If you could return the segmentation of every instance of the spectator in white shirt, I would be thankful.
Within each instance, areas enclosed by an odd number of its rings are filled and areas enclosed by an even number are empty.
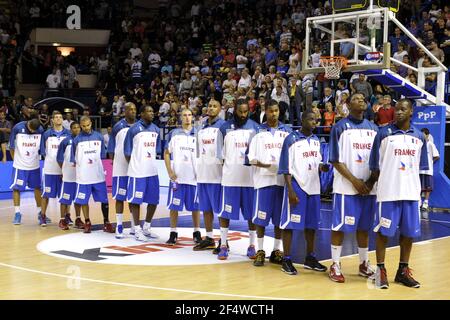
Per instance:
[[[244,68],[242,72],[242,74],[238,84],[238,88],[242,88],[247,89],[250,87],[251,81],[251,77],[247,68]]]
[[[138,56],[141,55],[142,55],[142,50],[139,48],[137,43],[135,41],[133,44],[133,47],[129,49],[129,51],[131,54],[132,59],[133,59]]]

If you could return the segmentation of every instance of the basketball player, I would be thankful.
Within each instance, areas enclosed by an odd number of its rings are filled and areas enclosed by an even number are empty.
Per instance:
[[[344,234],[356,232],[360,261],[359,270],[359,275],[363,277],[371,277],[374,272],[368,262],[368,232],[373,223],[376,202],[375,189],[371,191],[364,182],[370,177],[369,162],[370,153],[374,139],[378,129],[375,125],[364,118],[364,113],[367,108],[367,104],[363,95],[356,93],[351,96],[348,117],[341,120],[332,128],[330,139],[330,156],[329,160],[335,168],[333,186],[334,197],[333,201],[331,249],[333,263],[330,268],[329,276],[332,281],[342,283],[346,281],[341,270],[340,259]]]
[[[230,220],[239,220],[240,211],[248,223],[250,243],[247,252],[247,256],[251,259],[255,259],[256,255],[255,245],[256,235],[256,228],[252,221],[254,191],[253,186],[253,172],[254,168],[245,165],[246,159],[246,152],[251,141],[259,130],[259,125],[249,118],[249,106],[247,100],[243,99],[238,99],[233,114],[233,118],[226,122],[220,129],[223,138],[218,140],[223,142],[219,147],[219,156],[223,157],[224,162],[222,180],[222,206],[219,214],[219,218],[221,233],[220,250],[218,253],[218,259],[223,260],[227,259],[229,250],[226,242],[228,234]]]
[[[73,141],[79,134],[81,129],[78,122],[73,121],[70,125],[71,135],[66,137],[59,145],[56,159],[62,170],[62,185],[59,199],[60,205],[60,218],[59,227],[63,230],[68,230],[71,223],[69,209],[75,198],[76,186],[76,171],[75,164],[70,162],[71,153]],[[81,206],[77,204],[74,204],[76,215],[75,228],[80,229],[84,229],[84,224],[80,218]]]
[[[189,109],[184,109],[181,114],[182,127],[174,129],[170,132],[167,141],[164,157],[166,168],[171,181],[169,189],[168,202],[168,208],[170,211],[170,224],[171,230],[169,239],[166,243],[170,245],[175,245],[178,237],[177,228],[178,212],[184,209],[192,212],[192,216],[194,228],[193,241],[198,245],[202,240],[200,230],[200,218],[196,193],[197,184],[196,177],[196,139],[197,131],[192,125],[192,111]]]
[[[439,160],[439,152],[436,147],[434,143],[430,138],[431,136],[428,128],[424,128],[420,131],[422,131],[426,140],[427,146],[427,154],[428,164],[429,170],[422,170],[418,173],[420,173],[421,185],[422,193],[424,193],[424,199],[422,203],[421,208],[423,211],[423,217],[428,219],[428,212],[427,214],[429,196],[433,189],[433,163]]]
[[[377,234],[376,245],[377,267],[375,279],[376,287],[385,289],[389,287],[385,265],[385,254],[388,237],[393,237],[398,227],[400,234],[400,263],[394,280],[408,287],[419,288],[421,284],[413,278],[408,264],[412,248],[413,238],[420,237],[421,231],[419,205],[421,188],[419,170],[428,170],[427,143],[423,133],[409,124],[414,110],[409,99],[400,99],[395,106],[395,122],[383,128],[376,136],[372,150],[370,160],[371,177],[367,183],[369,189],[378,180],[377,197],[377,212],[374,224],[374,230]]]
[[[293,275],[297,274],[297,269],[292,265],[291,255],[292,230],[304,230],[306,245],[306,255],[304,265],[305,269],[325,272],[327,268],[318,262],[314,254],[314,248],[315,232],[319,229],[320,213],[320,183],[319,170],[328,171],[328,167],[321,164],[320,142],[318,137],[312,133],[316,126],[316,117],[314,111],[308,110],[302,113],[302,126],[300,131],[294,131],[285,139],[281,153],[279,173],[284,174],[284,178],[286,183],[286,189],[284,196],[280,227],[283,229],[283,240],[284,256],[282,264],[282,271],[288,274]]]
[[[40,221],[40,226],[46,226],[46,215],[49,199],[50,198],[59,198],[62,184],[62,170],[56,159],[59,145],[67,136],[70,136],[70,131],[66,129],[62,126],[63,118],[62,114],[58,111],[54,111],[52,115],[53,127],[44,132],[42,136],[40,151],[41,155],[44,159],[42,189],[42,199],[41,203],[42,207],[42,211]]]
[[[80,204],[85,218],[85,222],[84,233],[90,233],[92,227],[89,215],[89,201],[91,193],[95,202],[101,202],[101,208],[104,220],[103,232],[114,233],[115,231],[108,218],[109,209],[105,176],[102,160],[106,158],[106,150],[103,137],[99,132],[92,130],[92,122],[88,115],[80,118],[81,132],[73,141],[71,157],[71,162],[76,163],[76,177],[77,189],[74,204]]]
[[[147,236],[151,236],[151,222],[159,202],[159,184],[158,171],[155,162],[157,153],[161,151],[160,129],[152,122],[154,118],[154,112],[152,106],[142,106],[140,112],[140,120],[135,123],[128,131],[125,137],[123,151],[128,164],[127,174],[129,178],[127,193],[127,200],[129,204],[134,226],[130,232],[135,235],[136,241],[148,241]],[[143,230],[140,225],[140,205],[145,202],[147,205],[147,211]],[[132,111],[129,104],[128,111]]]
[[[212,99],[208,105],[207,113],[208,117],[202,125],[202,127],[197,134],[197,191],[199,203],[199,210],[203,211],[203,215],[206,232],[206,237],[192,249],[195,251],[204,250],[213,250],[215,247],[215,242],[213,238],[213,227],[214,213],[219,213],[220,205],[222,170],[222,164],[217,155],[217,149],[218,141],[221,137],[219,129],[226,122],[219,117],[221,110],[221,106],[219,102]]]
[[[108,145],[108,152],[113,162],[113,170],[112,175],[113,179],[112,184],[112,197],[115,201],[116,217],[116,238],[120,239],[124,237],[123,232],[123,227],[122,223],[123,221],[124,201],[126,200],[128,179],[127,173],[128,169],[128,164],[124,154],[124,143],[125,137],[129,129],[136,121],[136,106],[130,102],[125,103],[125,118],[120,120],[114,125]],[[132,223],[132,230],[134,223],[134,219],[131,219]]]
[[[34,189],[34,195],[36,204],[38,211],[38,221],[41,222],[41,196],[40,185],[41,181],[40,172],[39,154],[41,137],[43,130],[38,119],[32,119],[32,120],[20,122],[13,127],[10,137],[10,152],[13,159],[13,170],[12,177],[13,181],[10,187],[13,191],[13,202],[15,210],[15,214],[13,224],[17,225],[21,225],[20,200],[20,192],[25,191],[27,186]]]
[[[253,263],[256,266],[263,266],[265,261],[264,240],[265,229],[268,225],[270,220],[274,226],[275,239],[274,240],[274,247],[269,260],[272,263],[281,264],[283,255],[281,251],[281,239],[280,218],[282,205],[284,181],[283,176],[277,174],[279,161],[282,147],[285,139],[292,130],[278,120],[280,112],[278,102],[274,100],[269,100],[265,105],[265,111],[267,122],[262,124],[260,130],[251,141],[248,153],[248,159],[249,163],[255,166],[253,178],[255,193],[254,197],[252,222],[256,225],[257,237],[257,250],[256,257]]]

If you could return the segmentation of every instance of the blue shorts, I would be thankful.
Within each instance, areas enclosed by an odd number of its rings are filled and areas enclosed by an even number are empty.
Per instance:
[[[87,205],[89,201],[91,193],[95,202],[108,203],[106,183],[104,182],[94,184],[77,184],[76,196],[74,202],[76,204],[83,205]]]
[[[339,231],[347,233],[355,232],[356,230],[369,231],[373,225],[374,217],[376,209],[376,196],[374,195],[363,196],[359,195],[352,195],[334,194],[332,216],[332,231]]]
[[[379,232],[385,236],[390,237],[394,236],[398,226],[400,229],[400,234],[406,237],[415,238],[421,235],[420,215],[419,202],[417,201],[405,201],[399,201],[377,202],[377,211],[375,217],[374,227],[373,232]]]
[[[197,187],[198,205],[198,209],[203,212],[207,211],[217,213],[219,213],[220,209],[221,202],[222,188],[220,184],[210,183],[212,184],[206,183],[198,183]]]
[[[17,169],[13,167],[12,178],[12,183],[10,189],[14,190],[25,191],[27,186],[32,189],[40,188],[41,181],[40,168],[32,170],[25,170]]]
[[[183,184],[178,184],[176,190],[174,191],[171,182],[170,184],[167,205],[169,210],[181,211],[185,208],[188,211],[195,211],[199,210],[198,208],[197,195],[197,187],[193,185]]]
[[[270,220],[272,220],[272,224],[278,228],[280,224],[280,220],[284,188],[280,186],[270,186],[262,188],[258,189],[255,189],[255,193],[253,205],[253,215],[252,222],[257,225],[265,227],[268,226]]]
[[[253,208],[254,188],[250,187],[236,187],[224,186],[222,189],[222,204],[219,213],[218,217],[231,220],[239,220],[239,215],[241,211],[245,220],[252,220]]]
[[[112,177],[112,198],[117,201],[125,201],[127,198],[127,196],[128,176],[120,176],[116,177]]]
[[[138,205],[142,204],[144,202],[148,204],[156,205],[159,204],[159,181],[158,174],[154,176],[141,178],[129,177],[128,183],[127,196],[127,202]]]
[[[61,190],[62,180],[62,176],[60,175],[55,175],[45,174],[43,175],[42,184],[42,195],[40,195],[44,198],[59,198]]]
[[[280,227],[281,229],[296,230],[312,229],[316,230],[319,228],[320,218],[320,195],[309,195],[299,186],[295,179],[292,179],[292,187],[299,200],[299,202],[294,206],[289,205],[288,191],[287,186],[284,190],[283,202],[281,216]]]
[[[433,189],[433,177],[432,175],[420,174],[421,187],[421,191],[424,192],[431,192]]]
[[[74,182],[64,182],[63,180],[62,184],[61,191],[59,199],[59,203],[67,205],[71,205],[75,198],[76,194],[77,184]]]

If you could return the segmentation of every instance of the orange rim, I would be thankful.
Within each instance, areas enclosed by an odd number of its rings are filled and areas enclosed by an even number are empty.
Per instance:
[[[341,63],[341,67],[342,69],[346,67],[347,65],[348,59],[342,56],[321,56],[319,61],[325,65],[330,65],[331,63],[339,61]]]

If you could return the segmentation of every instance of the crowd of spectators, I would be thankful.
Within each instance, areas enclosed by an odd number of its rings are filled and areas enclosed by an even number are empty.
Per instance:
[[[222,103],[222,118],[229,118],[238,98],[248,99],[252,119],[258,122],[264,121],[264,105],[267,98],[279,101],[282,121],[299,126],[300,113],[307,108],[312,108],[320,124],[327,127],[321,129],[320,133],[328,133],[335,122],[347,116],[350,95],[356,92],[363,93],[369,105],[365,117],[381,126],[393,121],[393,100],[400,97],[388,88],[359,74],[345,74],[338,80],[325,79],[324,74],[301,74],[301,67],[305,38],[305,22],[307,17],[332,13],[330,1],[262,0],[249,0],[161,1],[158,16],[151,18],[134,18],[130,2],[85,0],[78,2],[82,7],[84,25],[110,28],[112,32],[109,45],[104,52],[94,52],[89,56],[79,56],[75,52],[64,58],[60,52],[40,52],[35,56],[33,46],[26,43],[23,49],[22,63],[35,66],[39,72],[33,73],[34,81],[45,83],[48,89],[77,88],[77,73],[96,73],[98,80],[95,103],[82,112],[86,114],[102,116],[104,127],[111,125],[121,118],[125,102],[132,101],[139,107],[150,104],[158,115],[156,121],[159,126],[177,126],[178,114],[185,108],[192,109],[196,122],[200,122],[206,113],[206,106],[212,98]],[[445,1],[403,0],[397,18],[445,64],[450,66],[450,7]],[[35,26],[57,27],[61,24],[60,13],[66,1],[53,4],[45,1],[30,1],[22,0],[18,20],[9,20],[9,30],[23,20]],[[414,66],[430,66],[434,63],[397,28],[392,28],[389,39],[394,58]],[[5,111],[7,119],[16,122],[29,116],[29,99],[13,99],[14,92],[9,92],[9,98],[3,98],[0,111]],[[309,41],[314,44],[314,53],[308,58],[311,65],[317,64],[320,56],[329,54],[326,50],[329,39],[320,33],[312,33]],[[417,84],[417,75],[408,68],[393,64],[392,69]],[[436,74],[428,74],[425,89],[432,91],[436,82]],[[351,37],[353,29],[339,24],[337,29]],[[350,56],[353,49],[352,45],[341,48],[339,54]],[[45,106],[37,111],[44,126],[47,112]],[[9,83],[4,77],[2,85]],[[9,68],[6,62],[1,67]]]

